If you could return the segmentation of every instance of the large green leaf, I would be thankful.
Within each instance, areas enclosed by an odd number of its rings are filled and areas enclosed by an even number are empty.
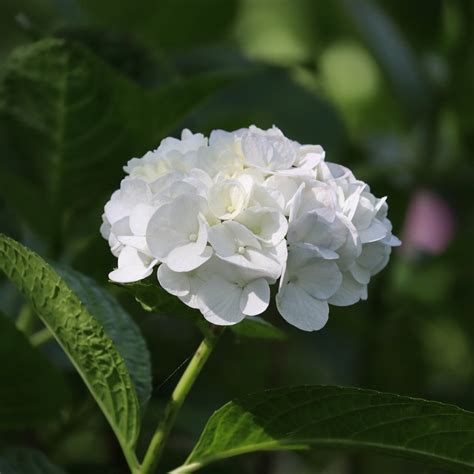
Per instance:
[[[63,378],[58,370],[44,357],[42,353],[32,346],[21,331],[17,329],[13,321],[0,313],[0,380],[4,381],[0,385],[0,427],[5,428],[16,426],[29,426],[49,420],[58,415],[58,411],[64,404],[68,397],[68,389]]]
[[[139,329],[131,317],[113,297],[99,286],[95,281],[70,268],[56,266],[55,268],[67,284],[85,305],[90,314],[94,316],[102,325],[105,329],[107,336],[111,338],[120,354],[124,359],[135,387],[140,404],[145,405],[151,394],[152,388],[151,365],[148,349]]]
[[[202,315],[198,310],[191,308],[180,301],[177,297],[170,294],[158,285],[155,275],[144,280],[129,284],[119,285],[131,293],[146,311],[177,317],[189,319],[199,326],[207,324]],[[286,339],[286,334],[281,330],[260,317],[247,317],[243,321],[236,325],[229,326],[230,330],[238,337],[282,341]]]
[[[76,368],[104,413],[123,448],[129,452],[131,447],[135,444],[139,432],[140,418],[140,409],[133,383],[124,360],[120,355],[111,339],[107,336],[103,327],[94,317],[58,273],[39,256],[19,243],[5,236],[0,234],[0,268],[7,276],[25,295],[30,302],[33,309],[53,334]]]
[[[179,81],[157,90],[147,90],[137,85],[81,46],[61,39],[48,39],[15,49],[2,67],[0,78],[0,116],[9,141],[8,146],[16,152],[15,172],[24,176],[43,192],[44,200],[31,202],[31,207],[43,218],[42,226],[35,225],[38,231],[48,228],[49,236],[56,243],[67,234],[76,215],[80,215],[100,204],[116,188],[123,174],[122,167],[127,160],[157,146],[161,138],[172,129],[205,98],[230,80],[230,74],[197,76],[187,80]],[[14,190],[9,195],[13,200],[18,198]]]
[[[45,455],[38,451],[32,449],[22,448],[12,448],[8,449],[0,455],[0,470],[1,474],[64,474],[64,471],[54,465],[47,459]]]
[[[42,196],[40,192],[33,183],[26,180],[20,175],[13,173],[4,164],[0,168],[0,197],[8,204],[11,209],[15,210],[16,214],[20,217],[41,235],[48,233],[48,224],[40,208],[40,204],[42,201]]]
[[[266,391],[226,404],[211,417],[199,441],[184,465],[172,472],[175,474],[194,471],[210,462],[256,451],[305,449],[316,447],[374,451],[456,468],[461,472],[472,472],[474,467],[474,414],[451,405],[362,389],[325,386],[301,386]]]
[[[121,0],[119,7],[115,0],[78,0],[78,4],[99,24],[107,26],[122,32],[126,32],[147,42],[155,51],[164,49],[198,45],[215,42],[223,38],[230,28],[235,17],[239,12],[240,0],[201,0],[197,2],[193,0]]]

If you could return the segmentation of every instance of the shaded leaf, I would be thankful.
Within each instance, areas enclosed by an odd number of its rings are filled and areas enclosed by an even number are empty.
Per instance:
[[[132,36],[115,32],[82,25],[63,25],[54,32],[54,36],[70,42],[74,42],[82,45],[126,76],[135,81],[141,84],[152,84],[152,80],[160,80],[160,82],[167,77],[164,71],[158,71],[156,63],[153,60],[149,51],[140,45]]]
[[[123,284],[119,284],[113,283],[129,292],[142,307],[145,311],[186,318],[191,318],[194,322],[199,317],[200,312],[186,305],[178,298],[165,291],[158,283],[155,274],[145,279],[133,283]]]
[[[4,381],[0,385],[0,427],[5,428],[16,426],[29,426],[49,420],[58,415],[69,395],[68,388],[59,371],[44,357],[42,353],[31,345],[23,333],[18,330],[12,320],[0,313],[0,380]]]
[[[265,391],[226,404],[211,417],[200,439],[184,465],[172,472],[176,474],[195,471],[210,462],[246,453],[258,451],[306,449],[316,447],[373,451],[455,468],[460,472],[472,472],[474,465],[474,414],[451,405],[362,389],[324,386],[302,386]]]
[[[3,165],[0,169],[0,196],[10,208],[14,209],[18,215],[22,217],[38,234],[43,235],[47,234],[48,230],[47,221],[44,217],[42,206],[42,199],[41,194],[32,182],[26,180],[21,176],[10,171]]]
[[[112,340],[107,336],[103,327],[89,312],[85,306],[55,270],[38,255],[14,240],[0,234],[0,268],[15,285],[25,294],[35,312],[50,330],[68,356],[88,387],[110,424],[124,450],[135,444],[139,431],[140,419],[139,406],[136,393],[125,362],[118,352]]]
[[[338,161],[338,157],[346,159],[343,152],[348,144],[345,126],[335,107],[312,88],[298,79],[296,75],[284,69],[275,67],[265,67],[246,76],[212,98],[196,118],[202,122],[204,116],[207,120],[205,126],[206,130],[216,129],[233,130],[254,124],[265,129],[277,125],[285,135],[302,143],[321,143],[331,161]],[[285,98],[277,101],[276,98]]]
[[[186,318],[192,321],[199,326],[203,324],[206,328],[208,324],[198,310],[189,307],[182,302],[177,297],[166,292],[157,282],[155,275],[148,278],[131,284],[118,285],[131,293],[140,304],[144,310],[175,317]],[[239,337],[274,340],[282,340],[286,339],[285,333],[260,317],[247,317],[241,322],[235,325],[229,326],[229,330]]]
[[[122,167],[129,159],[157,146],[161,138],[172,129],[207,96],[229,82],[231,75],[205,75],[177,82],[157,90],[146,90],[119,73],[81,46],[59,39],[47,39],[14,50],[3,66],[0,81],[0,114],[11,148],[15,150],[22,173],[44,193],[42,219],[56,244],[67,232],[77,213],[81,215],[98,205],[117,187],[123,174]]]
[[[122,0],[119,9],[113,0],[103,0],[99,2],[92,0],[79,0],[79,3],[88,14],[101,25],[106,25],[124,32],[132,33],[145,41],[154,48],[172,48],[202,44],[214,42],[224,36],[231,25],[239,9],[239,0],[201,0],[197,2],[190,0],[139,0],[138,4],[135,0]],[[179,26],[175,22],[179,13]]]
[[[38,451],[32,449],[22,448],[12,448],[8,449],[0,455],[0,470],[1,474],[64,474],[63,470],[55,466],[49,461],[45,455]]]
[[[131,378],[134,383],[140,405],[144,406],[150,397],[152,389],[152,381],[150,356],[144,339],[138,327],[131,317],[113,297],[103,289],[92,279],[70,268],[62,266],[56,266],[55,268],[67,284],[83,303],[91,315],[101,323],[107,335],[114,343],[118,351],[125,361]]]
[[[231,329],[237,336],[249,338],[273,340],[278,341],[282,341],[287,339],[285,332],[271,324],[262,318],[257,316],[247,317],[240,323],[231,327]]]

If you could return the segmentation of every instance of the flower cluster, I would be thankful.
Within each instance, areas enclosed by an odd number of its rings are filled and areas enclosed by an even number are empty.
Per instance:
[[[231,325],[264,312],[270,303],[270,286],[279,280],[276,305],[283,318],[300,329],[308,331],[321,329],[328,319],[329,305],[346,306],[366,298],[369,279],[387,264],[392,247],[401,243],[392,233],[392,226],[387,217],[387,200],[374,197],[367,184],[356,179],[348,168],[324,161],[325,153],[320,145],[302,145],[285,137],[276,126],[266,131],[253,126],[235,132],[213,131],[209,138],[183,130],[181,140],[166,137],[157,149],[131,161],[123,168],[128,174],[105,207],[101,231],[118,260],[118,267],[108,275],[112,281],[123,283],[134,282],[148,277],[156,266],[159,284],[169,293],[178,297],[188,306],[198,309],[209,322],[219,325]]]

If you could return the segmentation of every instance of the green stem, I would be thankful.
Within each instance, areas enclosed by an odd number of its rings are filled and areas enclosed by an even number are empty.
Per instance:
[[[218,327],[213,327],[213,329],[206,332],[205,337],[196,351],[193,357],[175,388],[172,394],[171,398],[166,407],[162,418],[153,436],[144,458],[141,468],[138,472],[141,474],[152,474],[160,459],[162,452],[171,430],[174,424],[178,413],[186,397],[210,355],[223,329]]]
[[[30,336],[30,342],[33,346],[37,347],[53,339],[53,335],[49,329],[45,327],[37,332]]]
[[[122,450],[129,468],[131,473],[134,474],[138,474],[141,472],[140,469],[140,465],[137,457],[133,448],[123,447],[122,445]]]

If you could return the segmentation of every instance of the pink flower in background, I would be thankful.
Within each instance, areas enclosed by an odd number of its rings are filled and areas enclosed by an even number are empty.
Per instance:
[[[454,215],[451,209],[445,200],[440,196],[434,192],[427,190],[420,190],[415,193],[410,202],[405,222],[403,233],[403,252],[410,257],[420,251],[435,255],[441,254],[447,247],[453,238],[455,228]]]

